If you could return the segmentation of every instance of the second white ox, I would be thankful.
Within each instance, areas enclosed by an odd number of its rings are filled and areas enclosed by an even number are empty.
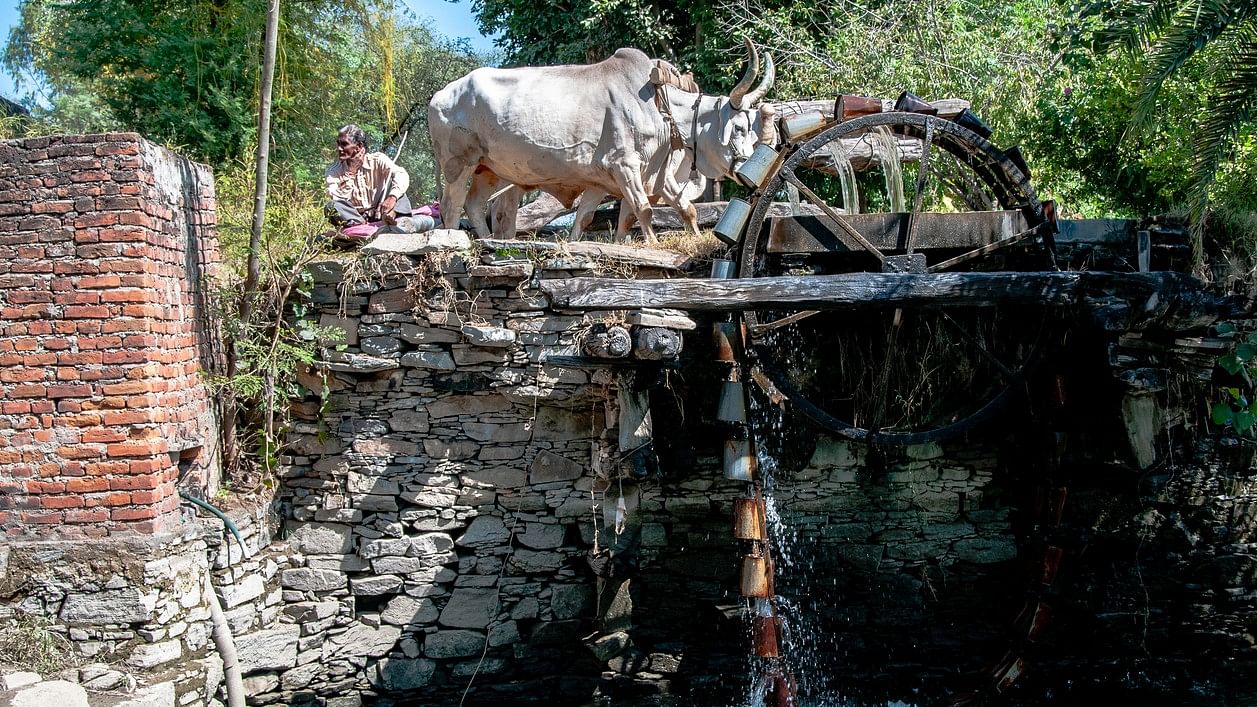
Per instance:
[[[674,149],[671,124],[657,106],[651,75],[654,62],[638,49],[620,49],[611,57],[597,64],[476,70],[438,90],[429,104],[429,127],[438,167],[445,181],[440,210],[448,223],[454,224],[465,208],[477,236],[488,236],[487,198],[498,185],[518,185],[504,197],[513,202],[520,190],[539,189],[552,194],[568,207],[581,196],[573,238],[601,199],[610,194],[624,199],[615,238],[623,241],[634,218],[639,221],[646,241],[654,241],[650,210],[651,199],[660,199],[677,209],[693,233],[697,233],[697,217],[684,181],[694,164],[698,174],[708,178],[732,177],[737,164],[748,157],[761,136],[771,142],[774,128],[756,106],[773,83],[775,72],[771,56],[766,57],[762,80],[752,89],[759,72],[757,51],[747,42],[750,61],[744,76],[728,97],[702,95],[667,86],[661,96],[684,146]],[[514,233],[514,210],[509,206],[499,211],[498,235]]]

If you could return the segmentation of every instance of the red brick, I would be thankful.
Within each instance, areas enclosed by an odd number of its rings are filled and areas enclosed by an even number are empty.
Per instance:
[[[103,392],[107,395],[126,395],[152,392],[152,383],[148,381],[140,381],[129,381],[122,383],[118,383],[106,384],[102,386]]]
[[[25,489],[26,493],[37,494],[65,493],[65,483],[57,481],[48,481],[32,480],[25,483]]]
[[[113,443],[126,441],[127,437],[125,431],[121,430],[105,428],[86,430],[83,434],[82,441],[86,443]]]
[[[0,413],[7,414],[24,414],[31,412],[31,407],[29,402],[21,401],[7,401],[0,404]]]
[[[76,398],[92,396],[92,386],[85,384],[59,384],[47,387],[47,396],[50,398],[64,398],[71,397]]]
[[[166,318],[173,313],[168,307],[155,304],[127,304],[123,306],[122,315],[127,317],[159,319]]]
[[[143,363],[147,361],[148,353],[144,351],[128,350],[108,350],[103,353],[101,363],[105,365],[132,364]]]
[[[63,446],[58,448],[57,455],[64,459],[81,459],[85,460],[94,459],[98,459],[105,456],[105,450],[98,447],[74,446]]]
[[[38,385],[31,384],[27,385],[18,385],[10,389],[8,397],[13,398],[31,398],[44,397],[47,389],[45,385]]]
[[[132,410],[126,410],[108,411],[103,414],[103,424],[108,425],[120,425],[141,424],[159,421],[155,419],[152,411]]]
[[[158,503],[166,499],[171,494],[167,491],[159,489],[136,491],[131,494],[132,502],[136,504],[153,504]]]
[[[100,495],[96,495],[88,496],[89,505],[120,506],[130,505],[131,493],[118,491],[117,492],[111,492]]]
[[[62,523],[63,514],[55,512],[42,513],[30,512],[23,512],[21,515],[22,522],[26,524],[39,525],[50,525]]]
[[[111,460],[107,461],[89,462],[86,466],[86,474],[93,476],[109,476],[128,473],[128,462],[121,460]]]
[[[86,172],[79,172],[71,175],[70,180],[75,183],[92,182],[99,182],[110,181],[113,175],[107,172],[101,171],[88,171]]]
[[[56,363],[63,366],[77,366],[100,365],[105,363],[104,358],[107,354],[101,351],[81,351],[77,352],[71,352],[61,353],[56,356]]]
[[[97,426],[102,424],[102,416],[98,413],[82,413],[84,414],[65,415],[59,418],[60,424],[71,427],[88,427]]]
[[[80,216],[74,220],[73,225],[76,229],[93,228],[104,226],[110,226],[118,223],[118,213],[98,213],[100,212]]]
[[[21,305],[37,303],[49,303],[53,302],[53,294],[50,292],[31,290],[18,290],[8,294],[7,298],[10,304],[17,305]],[[35,257],[42,257],[42,255]]]
[[[28,383],[42,381],[46,375],[46,371],[41,368],[37,369],[17,368],[5,368],[0,370],[0,382],[5,382],[9,383],[18,382],[23,382]]]
[[[139,155],[138,145],[134,143],[128,143],[126,144],[103,144],[96,147],[95,154],[99,156],[122,155]]]
[[[67,523],[102,523],[110,520],[110,514],[107,509],[99,508],[94,509],[80,509],[68,510],[64,512],[64,521]]]
[[[98,276],[89,276],[80,278],[77,284],[78,287],[86,289],[111,288],[119,287],[121,283],[119,275],[100,275]]]
[[[78,306],[69,306],[65,308],[64,317],[68,319],[88,318],[95,319],[102,319],[109,318],[112,314],[109,307],[101,305],[92,306],[90,305],[82,305]]]
[[[44,201],[32,204],[30,212],[35,213],[62,214],[73,210],[73,201]]]
[[[147,457],[166,453],[169,444],[163,439],[117,443],[108,445],[107,455],[112,458],[123,457]]]
[[[82,477],[68,480],[65,485],[65,490],[70,493],[87,493],[102,492],[110,490],[110,483],[109,479],[98,477]]]
[[[129,463],[129,472],[133,474],[145,474],[153,472],[159,472],[170,467],[170,463],[157,459],[139,459],[133,460]]]
[[[59,381],[78,381],[80,375],[78,370],[74,368],[62,367],[56,368],[56,379]]]
[[[125,369],[120,367],[110,367],[84,371],[81,374],[81,379],[85,381],[117,381],[125,379]]]
[[[58,351],[68,349],[72,346],[71,340],[64,337],[46,337],[42,339],[42,343],[45,350]]]
[[[69,496],[49,496],[41,499],[41,503],[42,507],[51,509],[74,508],[80,508],[84,506],[84,497],[71,495]]]
[[[148,520],[156,518],[160,512],[157,507],[147,506],[148,507],[130,508],[122,508],[111,510],[111,519],[118,521],[143,520]]]
[[[54,298],[54,302],[58,304],[77,305],[92,305],[101,304],[103,293],[87,291],[72,291],[70,292],[60,293]]]
[[[109,396],[84,402],[83,408],[87,410],[118,409],[126,408],[126,398],[121,396]]]
[[[161,474],[139,474],[141,475],[123,476],[117,476],[109,479],[110,488],[114,490],[152,490],[158,488],[162,482]]]
[[[159,301],[159,294],[153,291],[136,289],[114,289],[100,294],[101,301],[107,303],[144,303],[148,302]]]
[[[153,228],[155,224],[152,218],[140,212],[124,212],[119,214],[118,223],[121,225],[127,225],[138,226],[146,228]]]

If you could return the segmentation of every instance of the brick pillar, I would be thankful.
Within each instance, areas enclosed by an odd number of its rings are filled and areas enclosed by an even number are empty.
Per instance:
[[[128,132],[104,135],[60,136],[0,142],[0,527],[8,537],[98,537],[123,533],[154,533],[171,528],[179,517],[175,482],[181,468],[199,474],[203,484],[216,480],[216,423],[200,373],[216,354],[218,336],[207,336],[207,280],[217,269],[212,172]]]

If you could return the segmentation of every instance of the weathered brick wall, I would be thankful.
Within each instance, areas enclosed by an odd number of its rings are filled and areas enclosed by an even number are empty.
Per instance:
[[[0,142],[0,524],[6,536],[97,537],[121,532],[150,533],[171,527],[178,516],[175,483],[181,465],[210,482],[216,465],[214,417],[199,373],[214,346],[204,330],[206,278],[217,267],[212,176],[208,170],[128,132],[102,135],[58,136]]]

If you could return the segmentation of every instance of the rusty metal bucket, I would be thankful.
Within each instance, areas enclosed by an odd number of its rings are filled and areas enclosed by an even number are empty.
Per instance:
[[[758,554],[744,555],[741,568],[740,583],[740,591],[742,596],[756,598],[768,598],[773,595],[772,586],[772,565],[767,557]]]
[[[758,462],[750,440],[729,439],[725,442],[723,454],[723,467],[726,479],[741,481],[754,481],[758,476]]]
[[[736,539],[762,541],[767,539],[766,522],[766,513],[762,499],[756,498],[741,498],[733,500],[733,532]]]

